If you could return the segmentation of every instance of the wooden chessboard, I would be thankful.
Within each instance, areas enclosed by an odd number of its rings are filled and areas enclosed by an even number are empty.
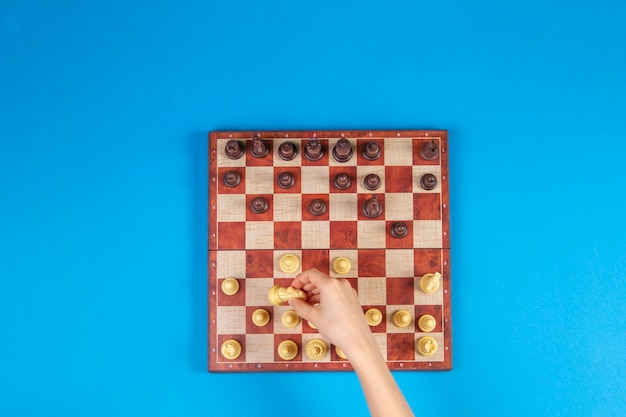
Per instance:
[[[288,286],[297,272],[314,267],[334,277],[346,278],[356,290],[364,311],[375,306],[383,313],[383,322],[371,328],[391,370],[451,370],[450,249],[448,187],[448,159],[447,132],[440,130],[416,130],[412,131],[333,131],[211,132],[209,138],[209,371],[264,371],[343,370],[352,369],[348,361],[339,356],[334,347],[325,341],[327,352],[321,359],[311,360],[304,352],[304,344],[313,339],[321,339],[319,333],[304,320],[291,329],[281,323],[281,315],[290,308],[287,304],[272,306],[268,298],[268,290],[274,285]],[[353,152],[348,162],[337,162],[332,155],[333,146],[342,138],[349,139]],[[433,293],[424,293],[418,285],[423,274],[441,273],[441,286]],[[301,262],[298,271],[289,274],[281,271],[277,263],[283,254],[295,254]],[[277,345],[284,340],[293,340],[300,349],[293,360],[283,360],[277,353]],[[323,157],[317,161],[308,160],[302,153],[310,138],[316,138],[323,147]],[[374,195],[382,205],[382,213],[376,218],[366,217],[361,206]],[[236,359],[226,359],[220,351],[225,340],[236,340],[243,349]],[[258,134],[269,147],[268,155],[258,158],[251,154],[252,137]],[[437,350],[429,355],[422,355],[417,347],[419,340],[427,336],[436,340]],[[295,158],[288,161],[279,156],[278,147],[285,141],[293,142],[297,151]],[[339,275],[333,270],[332,261],[338,257],[351,259],[351,269],[346,275]],[[393,323],[393,314],[400,309],[409,311],[413,319],[408,327],[399,327]],[[243,144],[244,153],[238,160],[228,157],[225,150],[229,139]],[[363,146],[374,140],[382,151],[379,159],[369,160],[362,155]],[[270,313],[270,323],[260,327],[252,323],[252,313],[260,307]],[[421,331],[416,322],[427,313],[436,319],[436,327],[430,332]],[[240,289],[233,295],[226,295],[220,286],[226,278],[236,278]],[[277,176],[285,171],[293,173],[294,185],[286,190],[277,184]],[[268,203],[268,209],[259,215],[250,208],[252,198],[262,196]],[[313,198],[326,202],[327,210],[321,215],[312,215],[308,205]],[[363,184],[367,174],[377,174],[381,180],[380,188],[371,192]],[[337,190],[333,179],[340,173],[347,173],[352,181],[346,190]],[[391,224],[404,222],[409,230],[405,237],[397,238],[390,235]],[[420,183],[425,174],[433,174],[437,180],[434,189],[425,190]],[[235,171],[240,180],[237,186],[225,186],[224,173]],[[436,144],[438,155],[423,156],[424,143]]]

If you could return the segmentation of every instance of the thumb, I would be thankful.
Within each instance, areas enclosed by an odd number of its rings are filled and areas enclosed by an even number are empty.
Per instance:
[[[314,323],[315,323],[319,310],[315,307],[303,300],[298,298],[293,298],[288,300],[288,304],[292,307],[299,316]]]

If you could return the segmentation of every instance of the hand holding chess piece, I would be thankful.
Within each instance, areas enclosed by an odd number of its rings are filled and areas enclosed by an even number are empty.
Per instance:
[[[291,287],[282,287],[279,285],[275,285],[270,288],[268,295],[269,300],[271,304],[277,306],[294,298],[306,299],[306,294],[304,291]]]

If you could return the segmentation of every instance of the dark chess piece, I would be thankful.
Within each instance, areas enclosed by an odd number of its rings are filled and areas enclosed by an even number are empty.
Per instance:
[[[262,197],[256,197],[251,201],[250,206],[250,208],[253,212],[257,214],[261,214],[265,212],[269,207],[269,205],[266,199]]]
[[[337,142],[333,149],[332,153],[335,160],[342,163],[348,161],[352,156],[352,147],[350,141],[344,138],[340,138]]]
[[[268,144],[263,141],[261,137],[258,134],[253,136],[251,145],[250,150],[251,155],[257,158],[262,158],[266,156],[269,152],[269,148]]]
[[[373,218],[378,217],[382,212],[382,207],[377,197],[373,196],[365,202],[362,209],[363,213],[366,217]]]
[[[319,140],[315,137],[308,140],[305,146],[304,151],[304,155],[308,160],[312,161],[316,161],[322,158],[323,152],[322,146]]]
[[[295,144],[291,142],[284,142],[279,146],[278,150],[278,154],[280,158],[286,161],[289,161],[295,158],[297,151]]]
[[[425,142],[422,146],[420,153],[422,157],[426,160],[432,160],[436,159],[439,155],[439,146],[437,142],[435,141],[428,141],[430,142]]]
[[[427,173],[428,174],[425,174],[421,177],[420,182],[421,187],[425,190],[433,190],[437,185],[437,179],[435,175]]]
[[[344,190],[350,187],[351,183],[351,180],[349,175],[345,173],[340,173],[335,176],[334,181],[334,187],[340,190]]]
[[[309,207],[309,212],[315,216],[319,216],[325,213],[326,211],[326,204],[323,200],[319,199],[315,199],[310,202]]]
[[[368,174],[364,179],[364,184],[365,188],[371,191],[373,191],[379,188],[381,184],[381,180],[379,176],[375,174]]]
[[[226,144],[225,149],[225,153],[228,158],[236,160],[243,156],[244,151],[243,147],[240,142],[237,141],[233,139],[230,139]]]
[[[382,150],[380,146],[377,142],[371,141],[365,144],[362,150],[362,156],[367,160],[371,161],[376,160],[381,156]]]
[[[240,182],[241,178],[239,174],[235,171],[228,171],[224,174],[223,178],[223,182],[226,186],[231,187],[236,187]]]
[[[293,174],[289,172],[283,172],[278,175],[277,183],[281,188],[286,189],[291,188],[295,183],[295,179]]]
[[[408,232],[408,229],[406,224],[402,222],[396,222],[392,224],[390,231],[391,235],[395,238],[402,238],[406,236]]]

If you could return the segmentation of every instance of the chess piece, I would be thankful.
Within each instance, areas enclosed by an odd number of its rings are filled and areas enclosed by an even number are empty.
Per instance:
[[[222,283],[221,288],[224,294],[231,296],[236,294],[239,290],[240,286],[238,281],[234,278],[226,278]]]
[[[382,207],[377,197],[373,196],[365,202],[363,206],[362,211],[365,216],[369,218],[374,218],[379,216],[382,212]]]
[[[340,190],[344,190],[349,188],[351,184],[351,180],[349,175],[345,173],[340,173],[335,176],[333,184],[334,184],[335,188],[339,189]]]
[[[428,141],[423,144],[421,148],[420,153],[423,159],[428,160],[432,160],[436,159],[439,155],[439,146],[437,142],[435,141]]]
[[[437,352],[438,345],[436,340],[432,337],[428,336],[424,336],[418,340],[417,345],[417,349],[420,354],[424,356],[428,356],[432,355]]]
[[[290,340],[285,340],[280,342],[277,348],[277,352],[280,358],[287,360],[292,360],[297,356],[298,352],[298,346],[294,341]]]
[[[371,191],[373,191],[379,188],[381,184],[381,180],[379,176],[375,174],[368,174],[364,179],[364,184],[365,188]]]
[[[279,263],[279,268],[284,272],[290,274],[295,273],[298,269],[300,265],[300,261],[299,261],[298,257],[292,254],[285,254],[280,258]]]
[[[256,158],[262,158],[267,155],[269,151],[269,147],[267,143],[265,143],[259,135],[254,135],[252,139],[250,150],[251,155]]]
[[[235,160],[241,158],[244,153],[243,145],[242,147],[241,143],[233,139],[227,141],[225,148],[225,155],[229,158]]]
[[[294,159],[297,153],[296,145],[291,142],[284,142],[279,146],[278,150],[278,154],[280,158],[286,161],[289,161]]]
[[[440,288],[441,280],[441,274],[437,272],[435,273],[431,273],[423,275],[420,280],[420,289],[424,292],[428,294],[436,292]]]
[[[309,341],[306,345],[305,350],[306,354],[310,359],[314,360],[318,360],[323,358],[326,354],[327,349],[326,345],[324,341],[320,339],[314,339]]]
[[[335,350],[336,354],[342,359],[347,360],[347,356],[345,354],[342,350],[342,349],[337,346],[336,345]]]
[[[379,144],[374,141],[370,141],[365,144],[362,150],[362,156],[367,160],[372,161],[376,160],[381,156],[382,150]]]
[[[317,329],[317,328],[311,321],[307,320],[307,323],[309,327],[313,329]]]
[[[379,325],[382,321],[383,316],[380,310],[376,308],[369,308],[365,313],[365,317],[368,324],[368,325],[373,327]]]
[[[257,214],[261,214],[265,212],[269,207],[269,205],[267,201],[264,197],[256,197],[251,201],[250,206],[250,208],[253,212]]]
[[[349,161],[352,156],[352,147],[350,142],[344,138],[340,138],[337,142],[333,149],[332,153],[335,160],[342,163]]]
[[[309,207],[309,211],[312,215],[316,216],[320,216],[326,212],[326,204],[323,200],[319,199],[314,199],[310,202]]]
[[[300,318],[294,310],[287,310],[282,314],[281,318],[281,322],[284,326],[288,328],[292,328],[298,325],[300,321]]]
[[[411,324],[412,320],[412,318],[410,312],[406,310],[399,310],[394,313],[393,317],[393,321],[395,325],[401,328],[403,328],[407,327]]]
[[[311,161],[316,161],[322,158],[323,152],[322,146],[319,140],[315,137],[308,140],[305,146],[304,153],[305,158]]]
[[[255,325],[259,327],[262,327],[268,324],[270,320],[270,314],[267,310],[263,309],[256,309],[252,314],[252,320]]]
[[[228,339],[222,343],[220,351],[221,351],[222,356],[228,360],[232,360],[236,359],[241,355],[242,351],[242,346],[237,340],[233,339]]]
[[[433,190],[437,185],[437,179],[435,175],[427,173],[422,176],[420,180],[420,186],[425,190]]]
[[[351,263],[349,259],[345,257],[338,257],[334,260],[333,264],[333,268],[336,273],[343,275],[347,274],[350,271],[351,267]]]
[[[270,288],[268,295],[269,300],[272,305],[277,306],[287,301],[292,298],[300,298],[306,301],[306,294],[304,291],[291,287],[282,287],[279,285],[275,285]]]
[[[277,183],[280,187],[284,189],[288,189],[292,187],[295,183],[295,179],[293,174],[289,172],[283,172],[278,175]]]
[[[226,186],[231,187],[236,187],[240,182],[241,178],[239,174],[235,171],[230,170],[226,172],[223,177],[223,182]]]
[[[421,331],[426,332],[430,332],[434,330],[436,326],[436,322],[435,318],[431,315],[427,314],[421,316],[418,320],[418,327]]]
[[[403,238],[407,235],[408,231],[407,225],[403,222],[396,222],[391,225],[390,234],[395,238]]]

